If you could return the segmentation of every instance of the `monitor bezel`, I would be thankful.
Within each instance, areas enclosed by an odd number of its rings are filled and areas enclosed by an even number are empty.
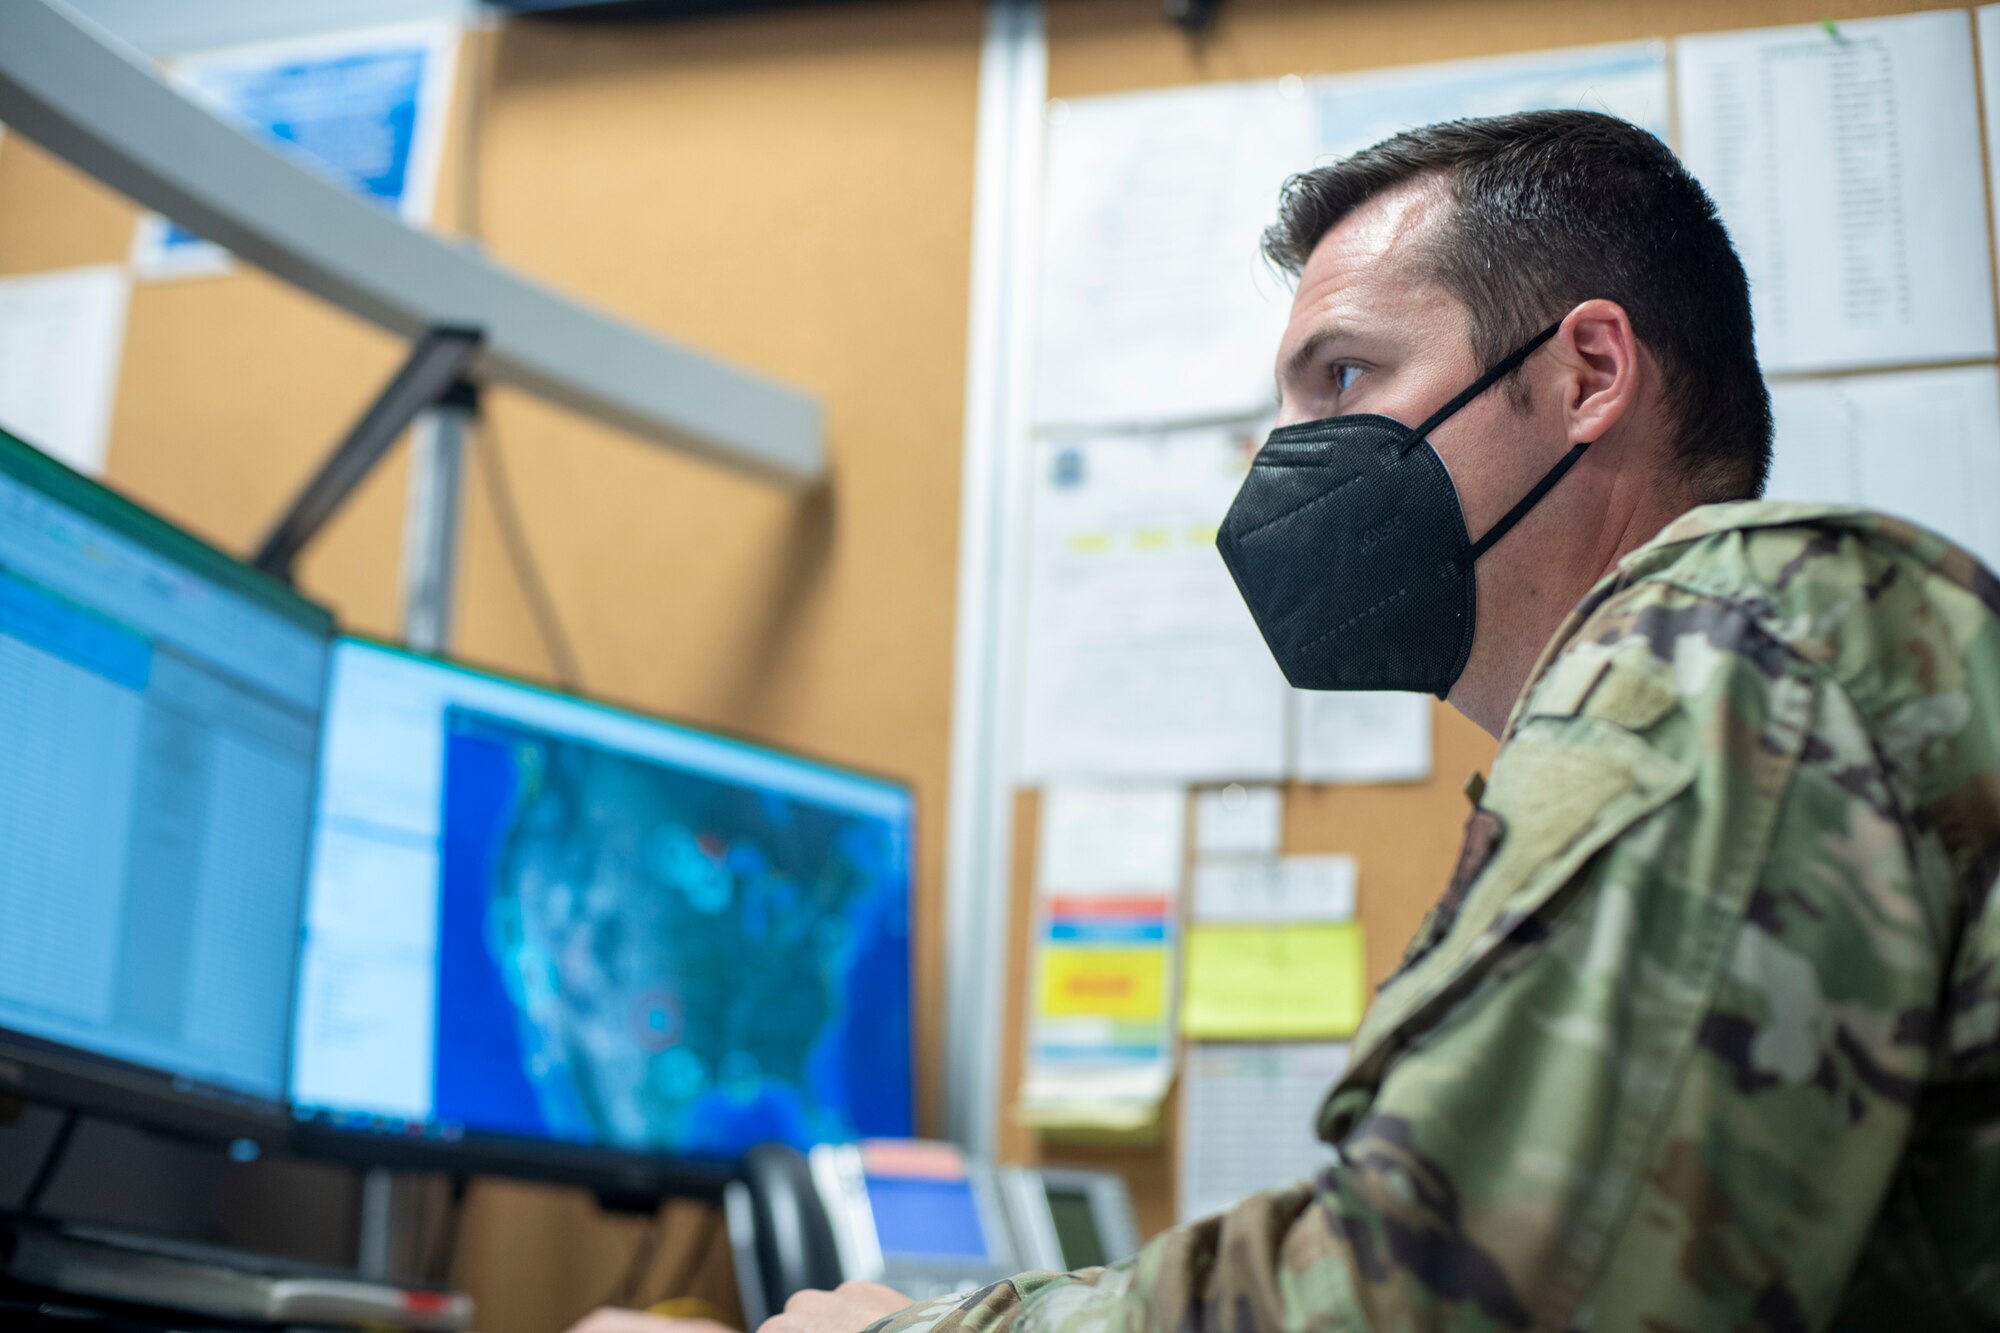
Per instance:
[[[719,1198],[724,1187],[741,1173],[739,1160],[655,1154],[561,1141],[469,1131],[457,1139],[336,1128],[316,1118],[293,1119],[286,1146],[295,1156],[355,1167],[435,1172],[458,1176],[482,1175],[584,1188],[609,1201],[653,1201],[668,1197]]]
[[[471,1130],[452,1140],[427,1134],[338,1128],[321,1117],[333,1108],[308,1107],[303,1115],[293,1097],[290,1061],[296,1059],[296,1035],[288,1045],[286,1097],[293,1114],[291,1149],[303,1156],[358,1165],[464,1174],[485,1174],[590,1188],[605,1196],[638,1199],[683,1195],[713,1198],[740,1172],[741,1158],[677,1155]],[[907,965],[913,992],[908,1008],[910,1065],[910,1122],[914,1130],[921,1104],[918,1030],[914,988],[917,972],[921,896],[918,890],[918,831],[921,811],[916,784],[908,779],[787,748],[722,728],[700,725],[600,695],[591,695],[459,657],[430,653],[374,636],[346,631],[333,644],[335,659],[348,644],[380,651],[455,674],[522,689],[565,702],[679,730],[706,739],[721,740],[781,760],[806,763],[840,777],[860,779],[896,790],[909,804]],[[329,670],[326,716],[331,719],[333,670]],[[310,870],[302,898],[302,912],[312,892]]]
[[[130,1062],[0,1025],[0,1095],[109,1119],[204,1142],[225,1144],[248,1138],[263,1147],[282,1148],[288,1144],[293,1122],[288,1097],[292,1023],[285,1030],[284,1081],[275,1099],[181,1077],[159,1067]],[[193,574],[284,616],[327,641],[329,667],[338,629],[333,612],[186,529],[173,524],[114,487],[77,471],[0,427],[0,472],[52,501],[184,567]],[[295,1006],[297,958],[287,1007]],[[315,745],[312,779],[315,790],[320,761]],[[304,909],[304,870],[298,888],[298,907]],[[304,832],[310,848],[311,823]]]

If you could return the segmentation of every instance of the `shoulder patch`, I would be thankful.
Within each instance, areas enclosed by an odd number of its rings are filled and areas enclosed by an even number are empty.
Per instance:
[[[1606,669],[1606,655],[1596,650],[1596,645],[1573,643],[1548,664],[1540,677],[1531,682],[1522,717],[1571,717],[1576,715]]]
[[[1615,662],[1600,676],[1586,699],[1581,710],[1584,716],[1599,718],[1632,732],[1643,732],[1659,721],[1678,704],[1681,696],[1675,685],[1658,673]]]

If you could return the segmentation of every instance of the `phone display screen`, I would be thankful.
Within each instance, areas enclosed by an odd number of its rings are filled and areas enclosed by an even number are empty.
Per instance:
[[[881,1175],[871,1173],[864,1180],[878,1238],[885,1259],[937,1259],[987,1261],[992,1258],[976,1197],[970,1179]]]
[[[1046,1191],[1049,1209],[1064,1266],[1072,1270],[1102,1266],[1109,1261],[1089,1194],[1082,1190],[1051,1187]]]

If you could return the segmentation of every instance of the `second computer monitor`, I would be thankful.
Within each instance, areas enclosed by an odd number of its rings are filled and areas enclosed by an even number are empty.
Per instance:
[[[912,1132],[909,907],[910,793],[895,784],[357,640],[335,649],[309,881],[291,1091],[300,1118],[360,1151],[464,1160],[525,1174],[638,1179],[641,1163],[724,1166],[760,1140],[805,1144]]]
[[[277,1138],[287,1127],[284,1102],[294,958],[323,690],[333,628],[328,612],[0,431],[0,1092],[204,1136]]]

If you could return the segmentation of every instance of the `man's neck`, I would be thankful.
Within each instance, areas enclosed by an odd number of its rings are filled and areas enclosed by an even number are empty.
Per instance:
[[[1515,704],[1550,643],[1578,602],[1630,553],[1646,543],[1690,506],[1677,503],[1632,506],[1622,524],[1605,526],[1591,551],[1568,565],[1580,575],[1543,595],[1515,598],[1504,621],[1493,626],[1492,640],[1475,645],[1474,659],[1446,699],[1457,710],[1496,739],[1500,737]]]

